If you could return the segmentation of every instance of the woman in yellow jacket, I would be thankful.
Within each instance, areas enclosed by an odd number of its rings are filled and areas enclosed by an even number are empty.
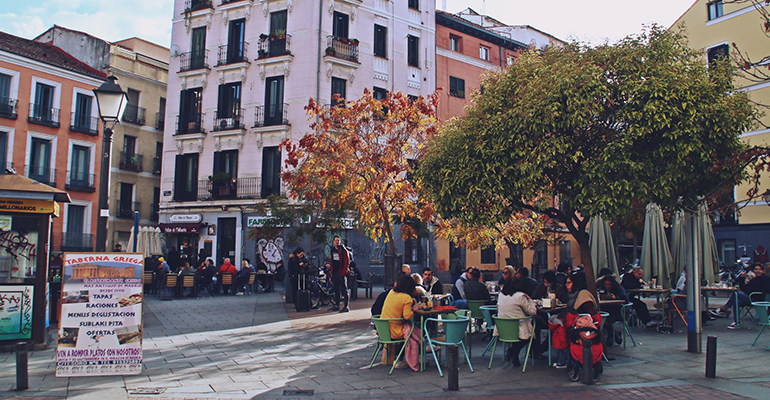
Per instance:
[[[411,320],[414,314],[413,309],[416,306],[413,301],[412,295],[415,290],[415,283],[412,277],[408,275],[403,275],[396,283],[393,288],[387,296],[384,303],[381,316],[383,318],[402,318],[405,320]],[[415,371],[419,371],[419,352],[420,330],[418,326],[411,330],[412,326],[405,321],[390,321],[390,331],[392,339],[407,339],[405,353],[406,362],[402,361],[397,364],[395,368],[404,368],[408,366]]]

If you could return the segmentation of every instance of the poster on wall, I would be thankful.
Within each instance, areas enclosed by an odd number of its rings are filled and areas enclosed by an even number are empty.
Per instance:
[[[61,314],[58,335],[56,377],[108,375],[123,375],[140,374],[142,366],[142,311],[143,297],[142,274],[144,257],[139,253],[65,253],[61,297]]]
[[[34,287],[19,285],[17,286],[0,286],[0,340],[25,339],[31,338],[32,328],[32,302]]]

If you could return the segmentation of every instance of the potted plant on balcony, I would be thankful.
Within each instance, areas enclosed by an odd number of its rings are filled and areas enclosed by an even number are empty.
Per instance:
[[[259,59],[266,58],[268,56],[268,52],[267,51],[263,49],[259,49],[258,52],[258,57]]]
[[[260,37],[259,35],[261,41],[264,41],[268,39],[269,35],[262,33],[261,35],[260,33]]]
[[[330,46],[326,48],[325,53],[328,56],[334,56],[335,54],[335,49],[331,46]]]
[[[283,29],[279,29],[275,31],[275,38],[278,39],[284,39],[286,36],[286,31]]]
[[[358,46],[359,44],[359,40],[355,38],[351,38],[353,39],[350,39],[350,43],[354,45],[354,46]]]
[[[219,172],[209,176],[208,178],[211,183],[211,187],[210,192],[215,195],[227,195],[230,191],[231,186],[235,181],[231,174],[227,172]]]

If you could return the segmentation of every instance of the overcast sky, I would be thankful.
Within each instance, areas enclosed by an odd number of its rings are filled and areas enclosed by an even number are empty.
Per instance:
[[[598,45],[606,40],[613,42],[627,35],[641,31],[643,24],[656,23],[668,27],[693,4],[696,0],[581,0],[437,0],[436,6],[441,9],[446,3],[446,11],[454,13],[468,7],[511,25],[529,25],[563,40],[572,38]],[[169,47],[173,0],[2,0],[3,8],[0,12],[0,30],[26,38],[33,38],[56,24],[70,29],[79,30],[109,41],[116,41],[136,36]],[[307,6],[309,0],[294,0],[294,8]]]

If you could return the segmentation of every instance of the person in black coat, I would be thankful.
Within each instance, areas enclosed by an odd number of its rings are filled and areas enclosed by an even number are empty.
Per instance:
[[[643,271],[641,267],[634,267],[632,270],[624,275],[621,284],[625,291],[637,289],[641,289],[644,283],[642,279]],[[639,299],[638,295],[628,295],[629,299],[637,316],[644,324],[649,326],[652,322],[647,305]]]
[[[531,298],[535,298],[534,296],[535,292],[540,284],[538,281],[530,277],[528,268],[524,267],[519,267],[516,271],[515,279],[521,281],[524,289],[523,291]]]
[[[751,272],[744,271],[736,277],[741,291],[737,292],[738,304],[738,308],[751,305],[752,299],[748,298],[750,294],[756,292],[760,292],[765,295],[770,294],[770,276],[765,274],[764,267],[759,263],[754,263],[751,267]],[[720,308],[712,312],[711,315],[716,316],[726,316],[728,311],[735,305],[735,296],[730,296],[728,302]],[[727,328],[732,329],[737,329],[737,323],[734,322]],[[755,297],[754,301],[758,301]]]

